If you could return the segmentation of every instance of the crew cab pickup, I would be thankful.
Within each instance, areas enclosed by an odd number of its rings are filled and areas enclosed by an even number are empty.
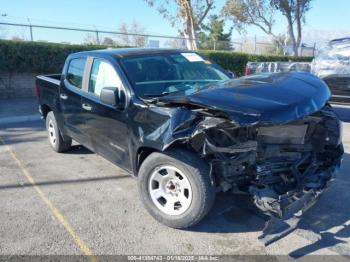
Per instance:
[[[249,196],[258,208],[271,217],[264,230],[261,239],[268,244],[286,234],[296,227],[302,213],[315,202],[333,179],[340,165],[343,153],[341,138],[341,124],[328,102],[331,93],[323,81],[307,73],[282,73],[258,75],[231,80],[230,74],[203,55],[191,51],[154,49],[117,49],[84,52],[72,54],[67,58],[61,75],[37,76],[36,86],[41,113],[46,122],[48,137],[51,147],[59,153],[70,149],[72,139],[128,171],[138,179],[139,192],[145,207],[154,218],[166,225],[176,228],[191,227],[200,221],[211,209],[217,192],[222,191],[229,193],[242,192]]]

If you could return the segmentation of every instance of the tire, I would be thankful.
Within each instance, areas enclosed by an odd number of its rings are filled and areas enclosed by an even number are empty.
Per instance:
[[[167,226],[174,228],[186,228],[191,227],[201,221],[210,210],[215,200],[215,185],[211,182],[209,167],[206,163],[195,154],[189,151],[176,149],[165,153],[153,153],[145,159],[140,168],[138,178],[138,185],[140,198],[148,212],[158,221]],[[181,201],[176,202],[176,199],[181,199]]]
[[[71,138],[67,138],[64,140],[58,128],[56,120],[53,112],[52,111],[47,114],[46,119],[46,131],[47,129],[49,143],[53,150],[59,153],[66,151],[71,148],[72,140]]]

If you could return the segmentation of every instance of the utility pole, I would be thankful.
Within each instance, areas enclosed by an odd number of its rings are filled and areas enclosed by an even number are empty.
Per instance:
[[[257,38],[255,34],[254,43],[254,54],[258,53],[257,52]]]
[[[98,28],[95,26],[94,27],[96,31],[95,32],[96,38],[96,42],[94,42],[98,45],[100,45],[100,41]]]
[[[32,43],[34,41],[33,36],[33,31],[30,19],[28,17],[27,19],[29,23],[30,32],[30,36]]]
[[[96,30],[96,41],[98,45],[100,45],[99,34],[98,30]]]

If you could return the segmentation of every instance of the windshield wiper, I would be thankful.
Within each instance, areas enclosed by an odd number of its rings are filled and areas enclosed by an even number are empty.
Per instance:
[[[157,104],[159,103],[163,103],[162,98],[173,94],[184,92],[184,90],[177,90],[179,91],[169,92],[165,92],[158,94],[147,94],[147,93],[142,96],[144,96],[143,100],[149,103],[153,103]]]
[[[143,100],[149,103],[157,103],[159,102],[159,98],[166,96],[170,94],[170,92],[164,92],[166,93],[154,94],[147,94],[149,93],[143,94],[143,96],[142,100]]]
[[[165,92],[163,93],[155,94],[147,93],[143,95],[143,96],[151,98],[162,97],[170,94],[173,92]]]
[[[186,92],[183,90],[176,90],[178,91],[169,92],[165,92],[157,94],[153,94],[149,93],[144,94],[144,96],[151,98],[163,97],[166,96],[177,93]]]

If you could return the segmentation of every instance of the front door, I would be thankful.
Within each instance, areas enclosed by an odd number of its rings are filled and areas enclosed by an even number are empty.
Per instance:
[[[129,170],[131,169],[128,156],[127,128],[126,121],[127,118],[125,110],[119,109],[103,104],[100,100],[100,96],[101,90],[105,87],[111,87],[122,88],[122,83],[117,73],[112,65],[106,60],[98,58],[94,58],[89,79],[88,87],[88,91],[82,98],[83,117],[85,122],[85,131],[88,135],[94,151],[103,156],[112,162],[124,168]]]

